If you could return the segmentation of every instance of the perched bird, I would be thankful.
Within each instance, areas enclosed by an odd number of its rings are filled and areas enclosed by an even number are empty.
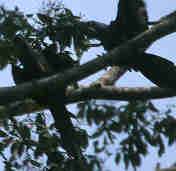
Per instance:
[[[131,39],[148,29],[148,16],[146,6],[144,0],[119,0],[117,17],[106,29],[102,29],[99,35],[99,39],[100,39],[105,50],[109,51],[118,46]],[[160,87],[165,88],[169,88],[176,89],[176,77],[173,76],[176,75],[176,68],[174,64],[170,61],[159,56],[143,52],[145,49],[140,49],[129,55],[129,58],[125,60],[118,65],[133,69],[139,71],[146,77],[151,81]]]
[[[104,32],[101,33],[100,38],[104,47],[105,50],[109,51],[116,47],[117,47],[128,40],[131,39],[139,34],[144,31],[148,29],[148,17],[147,13],[146,6],[143,0],[132,0],[134,1],[128,0],[119,0],[117,16],[115,20],[111,22],[111,23],[107,29],[104,29]]]
[[[22,38],[17,38],[15,41],[16,44],[18,44],[18,48],[20,48],[19,55],[19,62],[21,63],[22,67],[12,63],[12,72],[13,78],[16,84],[20,84],[27,81],[31,81],[52,75],[53,74],[58,72],[62,72],[69,68],[73,67],[76,62],[66,54],[62,53],[62,54],[57,53],[56,49],[52,49],[55,46],[47,47],[40,53],[36,51]],[[66,88],[65,85],[62,89],[57,91],[59,92],[54,91],[49,93],[46,89],[41,95],[37,94],[32,98],[38,103],[47,107],[51,112],[54,119],[56,128],[60,134],[62,143],[62,147],[66,150],[69,155],[75,159],[79,159],[82,158],[82,153],[81,146],[78,134],[74,127],[70,118],[71,114],[65,107],[65,92]],[[69,140],[72,139],[72,141]]]

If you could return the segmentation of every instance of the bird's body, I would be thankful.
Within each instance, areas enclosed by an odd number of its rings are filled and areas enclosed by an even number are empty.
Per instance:
[[[134,1],[128,0],[120,0],[118,6],[118,11],[116,19],[114,21],[113,20],[109,26],[102,35],[102,43],[105,49],[105,50],[109,51],[116,47],[117,47],[126,41],[131,39],[136,36],[140,33],[143,32],[148,29],[148,17],[147,12],[144,1],[142,0],[132,0]]]
[[[29,81],[37,80],[54,74],[59,72],[63,72],[67,69],[71,68],[75,65],[75,61],[67,55],[63,53],[59,55],[53,48],[47,47],[43,50],[41,54],[32,54],[35,52],[22,38],[16,41],[19,45],[25,49],[23,54],[23,50],[20,51],[22,57],[19,58],[20,63],[22,64],[22,68],[16,64],[12,64],[12,72],[13,78],[16,84],[20,84]],[[70,118],[71,114],[67,110],[65,104],[65,94],[66,86],[62,86],[64,87],[57,91],[49,92],[46,90],[39,94],[34,95],[33,99],[39,104],[47,107],[51,112],[55,122],[55,126],[59,133],[60,133],[62,146],[68,153],[71,156],[76,159],[79,159],[81,155],[81,149],[79,145],[79,141],[74,127]],[[34,58],[35,55],[40,55],[41,60],[44,63],[41,63]],[[75,141],[70,141],[71,138]]]
[[[146,6],[143,0],[119,0],[118,9],[118,13],[116,19],[112,21],[108,28],[99,36],[103,46],[105,50],[109,51],[121,45],[127,41],[133,38],[139,34],[147,30],[148,28],[148,16]],[[159,56],[143,52],[145,49],[139,49],[134,52],[135,53],[129,54],[129,59],[118,65],[124,66],[130,69],[134,69],[135,71],[139,71],[146,77],[151,81],[160,87],[165,88],[169,88],[176,89],[176,78],[172,75],[176,75],[176,68],[174,64],[170,61]]]

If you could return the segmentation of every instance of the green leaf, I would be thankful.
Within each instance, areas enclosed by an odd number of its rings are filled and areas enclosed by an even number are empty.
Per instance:
[[[122,130],[122,126],[118,123],[114,121],[109,125],[109,129],[117,133],[120,133]]]
[[[159,110],[152,104],[154,103],[149,102],[148,108],[149,107],[151,111],[155,112],[159,112]]]
[[[36,167],[40,168],[41,167],[41,163],[38,162],[34,160],[30,160],[31,164]]]
[[[8,136],[7,133],[3,132],[5,131],[0,130],[0,137],[7,137]]]
[[[67,8],[64,8],[64,9],[66,13],[66,15],[71,16],[73,16],[73,14],[71,10]]]
[[[17,141],[15,141],[12,145],[10,149],[12,154],[14,154],[14,156],[17,151],[19,147],[19,142]]]
[[[127,154],[124,154],[123,156],[123,160],[125,164],[125,169],[128,169],[129,165],[129,158]]]
[[[30,139],[31,135],[30,128],[29,128],[25,125],[21,125],[19,129],[21,129],[20,134],[21,132],[21,136],[25,139],[28,138],[26,139]]]
[[[173,145],[175,141],[175,137],[173,136],[169,136],[168,139],[168,144],[169,146]]]
[[[27,14],[26,17],[31,18],[35,15],[33,14]]]
[[[117,153],[115,157],[115,160],[116,164],[119,164],[121,157],[120,153]]]
[[[91,134],[91,138],[97,138],[102,135],[105,130],[103,129],[105,128],[100,127],[102,128],[100,128],[94,133],[93,134],[92,136]]]
[[[52,18],[46,15],[39,13],[37,15],[41,22],[42,21],[44,23],[52,23]]]
[[[18,154],[20,158],[23,154],[25,150],[25,146],[23,142],[19,143],[18,150]]]
[[[159,145],[159,149],[158,154],[160,156],[162,156],[165,151],[165,147],[162,139],[160,135],[157,137],[157,141]]]
[[[133,153],[131,158],[131,162],[133,166],[133,167],[140,166],[141,162],[141,159],[138,153]]]

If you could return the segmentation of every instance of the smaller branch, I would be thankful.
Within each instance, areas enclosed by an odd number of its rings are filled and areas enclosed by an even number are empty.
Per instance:
[[[158,87],[138,87],[134,88],[124,87],[106,86],[102,88],[98,88],[90,86],[91,87],[87,87],[76,89],[78,90],[70,89],[67,91],[69,92],[67,95],[66,104],[75,103],[82,101],[94,99],[105,100],[117,100],[121,101],[140,100],[145,100],[158,99],[172,97],[176,96],[176,92],[172,90],[168,89],[162,89]],[[30,99],[27,99],[23,101],[18,101],[14,103],[12,103],[7,106],[0,106],[0,120],[9,118],[9,116],[18,116],[22,115],[26,113],[32,113],[41,111],[46,109],[46,107],[42,106],[40,106]]]
[[[121,76],[128,70],[124,67],[115,66],[113,67],[108,71],[103,74],[103,76],[101,76],[101,78],[96,81],[92,84],[90,85],[101,85],[101,87],[114,85],[116,81],[118,81],[121,77]]]

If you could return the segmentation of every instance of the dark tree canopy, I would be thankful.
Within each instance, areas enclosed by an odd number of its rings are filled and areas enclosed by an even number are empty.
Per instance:
[[[102,155],[108,157],[113,156],[114,161],[117,165],[122,161],[127,169],[130,165],[135,169],[142,164],[142,157],[145,157],[148,153],[150,145],[157,148],[159,156],[163,155],[165,151],[164,137],[168,140],[168,145],[173,145],[176,140],[176,119],[173,117],[171,108],[165,112],[161,112],[150,100],[150,98],[141,100],[131,100],[130,96],[138,92],[140,95],[140,90],[136,88],[136,92],[129,92],[127,98],[127,103],[123,105],[116,104],[111,101],[104,101],[105,94],[112,93],[115,88],[121,91],[121,89],[113,85],[118,79],[117,75],[119,71],[125,73],[126,69],[138,71],[161,88],[170,88],[168,91],[172,92],[175,88],[176,81],[174,76],[176,72],[176,67],[172,62],[162,57],[144,52],[149,45],[148,41],[142,48],[135,45],[136,36],[146,35],[142,32],[148,31],[149,26],[148,16],[145,4],[142,0],[119,0],[117,18],[108,25],[94,21],[84,22],[80,16],[74,16],[71,10],[65,8],[62,3],[57,1],[53,3],[49,1],[40,12],[33,14],[25,14],[16,7],[13,11],[0,6],[0,68],[1,70],[10,64],[12,68],[12,75],[17,88],[21,86],[23,90],[13,88],[17,91],[7,96],[11,101],[3,106],[7,107],[4,115],[8,113],[8,117],[2,118],[0,132],[0,156],[2,157],[4,165],[4,170],[13,171],[27,167],[34,166],[39,169],[45,169],[51,171],[86,171],[103,170],[104,161]],[[75,81],[64,81],[64,77],[77,70],[81,73],[77,77],[72,80],[79,80],[84,77],[85,73],[89,73],[91,63],[81,65],[79,63],[83,55],[90,48],[97,47],[102,45],[107,53],[104,55],[98,55],[99,61],[103,63],[101,67],[96,63],[97,59],[91,64],[96,64],[91,68],[102,68],[108,66],[112,68],[97,82],[92,83],[89,87],[79,87]],[[30,99],[32,100],[32,104],[38,105],[36,109],[50,109],[51,114],[54,122],[50,121],[51,116],[46,112],[39,112],[21,117],[16,117],[15,110],[22,108],[25,112],[24,103],[27,99],[28,109],[33,107],[29,105]],[[69,112],[66,108],[67,99],[71,96],[74,100],[74,92],[80,101],[76,100],[78,111],[77,113]],[[96,96],[86,93],[86,89],[97,91],[102,90],[102,96],[103,102],[96,100]],[[154,26],[154,31],[161,26],[163,22],[171,18],[175,21],[176,16],[175,13],[161,19],[161,24]],[[166,31],[162,28],[161,32],[157,33],[159,38],[176,30],[176,28]],[[108,60],[111,56],[119,58],[120,51],[127,51],[124,57],[117,59]],[[82,126],[81,121],[86,123],[90,128],[94,128],[91,133]],[[56,78],[61,78],[63,82],[59,87]],[[111,84],[107,84],[111,86],[106,89],[106,79],[108,78]],[[92,146],[92,153],[87,153],[86,148]],[[6,148],[10,150],[10,155],[8,158],[5,152]],[[21,101],[17,100],[13,100],[12,96],[19,97]],[[76,54],[77,59],[73,61],[73,54]],[[22,91],[27,93],[25,95],[20,94]],[[95,43],[94,39],[101,43]],[[73,84],[68,86],[68,82]]]

